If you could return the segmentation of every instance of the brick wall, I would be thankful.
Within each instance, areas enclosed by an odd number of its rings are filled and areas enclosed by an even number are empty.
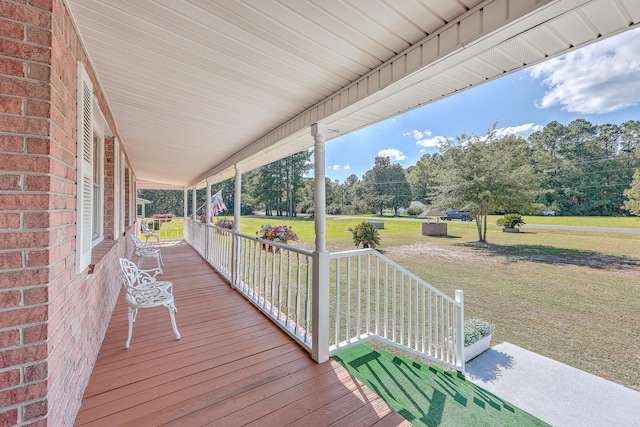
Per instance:
[[[75,274],[76,192],[76,61],[83,61],[93,81],[96,94],[104,116],[114,132],[114,122],[63,0],[2,0],[0,4],[0,164],[0,361],[0,425],[29,425],[72,426],[120,289],[116,259],[132,251],[125,237],[113,242],[113,159],[116,155],[112,138],[105,143],[105,222],[106,241],[92,251],[93,273]]]

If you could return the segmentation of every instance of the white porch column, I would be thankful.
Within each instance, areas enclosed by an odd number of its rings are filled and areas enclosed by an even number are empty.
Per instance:
[[[242,164],[238,162],[235,166],[234,194],[234,231],[239,232],[240,228],[241,204],[241,191],[242,169]]]
[[[196,221],[197,215],[196,196],[196,188],[195,184],[192,188],[192,219]]]
[[[211,215],[211,187],[210,183],[208,179],[206,179],[206,211],[205,216],[206,220],[206,224],[210,225],[212,220]]]
[[[313,269],[312,316],[312,358],[319,363],[327,362],[329,355],[329,255],[326,249],[326,200],[325,177],[325,143],[327,130],[325,124],[317,123],[311,126],[311,132],[315,142],[314,147],[314,172],[315,190],[314,199],[315,245]]]
[[[234,224],[232,246],[232,286],[236,286],[239,282],[239,274],[241,267],[240,263],[241,261],[240,253],[241,249],[241,240],[235,236],[240,233],[241,200],[241,194],[242,164],[238,162],[235,166],[234,195]]]
[[[186,219],[187,219],[188,215],[188,188],[184,188],[183,194],[184,192],[183,201],[183,218]]]

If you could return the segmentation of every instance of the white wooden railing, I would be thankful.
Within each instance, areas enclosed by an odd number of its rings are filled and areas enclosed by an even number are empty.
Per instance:
[[[311,351],[311,330],[312,264],[313,252],[308,250],[288,245],[258,239],[254,236],[239,233],[234,235],[233,231],[188,220],[189,225],[185,229],[185,238],[196,250],[206,260],[241,293],[308,351]]]
[[[373,338],[437,362],[445,366],[464,372],[464,311],[463,293],[458,291],[454,300],[377,251],[370,249],[330,253],[330,281],[329,324],[329,354]],[[184,238],[224,277],[251,302],[310,352],[312,347],[312,267],[314,256],[312,251],[289,245],[266,241],[247,235],[193,221],[185,220]]]
[[[464,371],[464,338],[464,324],[463,295],[461,291],[456,292],[456,299],[451,298],[404,268],[373,249],[330,253],[332,294],[330,321],[331,332],[330,355],[351,345],[374,338],[391,345],[432,360],[457,370]]]

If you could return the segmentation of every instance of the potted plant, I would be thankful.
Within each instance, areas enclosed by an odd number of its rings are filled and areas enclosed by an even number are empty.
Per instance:
[[[258,238],[271,241],[275,241],[283,243],[287,243],[289,240],[296,241],[298,240],[298,237],[293,230],[291,226],[284,225],[280,226],[272,226],[269,224],[265,224],[267,225],[262,225],[260,230],[256,234]],[[262,244],[262,248],[266,250],[271,248],[271,246],[266,244]],[[273,252],[279,252],[279,248],[275,248]]]
[[[489,348],[491,338],[496,326],[480,318],[472,318],[465,321],[464,330],[465,339],[464,357],[465,363],[479,355]]]
[[[219,218],[216,223],[215,225],[218,227],[228,229],[233,229],[234,227],[234,221],[230,219],[224,218]]]
[[[369,222],[365,221],[361,223],[356,225],[352,232],[353,242],[357,248],[362,244],[363,248],[370,248],[375,249],[376,246],[380,245],[380,239],[378,230]]]
[[[509,213],[511,214],[506,214],[501,218],[496,221],[496,225],[503,227],[503,232],[519,232],[518,227],[525,224],[524,220],[523,220],[521,215],[516,213]]]

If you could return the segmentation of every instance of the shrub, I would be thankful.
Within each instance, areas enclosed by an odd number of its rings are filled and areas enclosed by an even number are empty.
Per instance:
[[[410,206],[406,211],[407,214],[412,216],[416,216],[422,213],[423,211],[424,210],[417,206]]]
[[[352,232],[353,237],[353,241],[356,247],[359,247],[361,243],[364,248],[370,248],[375,249],[376,246],[380,245],[380,239],[379,234],[377,229],[373,228],[372,224],[364,220],[362,223],[356,225]]]
[[[497,225],[507,228],[514,228],[521,225],[524,225],[525,223],[520,214],[510,213],[512,214],[506,214],[501,218],[499,218],[496,222]]]

